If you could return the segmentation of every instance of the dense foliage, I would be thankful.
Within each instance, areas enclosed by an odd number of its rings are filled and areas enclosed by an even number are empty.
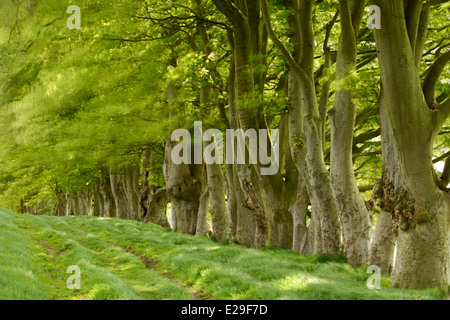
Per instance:
[[[211,232],[219,240],[229,238],[248,246],[279,246],[303,253],[334,254],[341,249],[349,253],[346,223],[343,219],[344,247],[328,248],[324,237],[323,244],[304,242],[302,248],[295,247],[316,225],[330,225],[341,239],[338,214],[345,219],[338,186],[334,183],[335,197],[331,185],[340,176],[355,181],[361,193],[351,202],[366,203],[368,209],[351,204],[367,220],[368,211],[374,229],[381,209],[371,201],[373,187],[387,170],[382,160],[382,147],[380,110],[382,91],[379,57],[374,32],[366,26],[371,13],[354,1],[228,1],[84,0],[77,3],[81,11],[81,29],[69,29],[67,21],[72,14],[66,11],[72,0],[2,0],[0,7],[0,205],[17,211],[54,215],[98,215],[151,221],[169,227],[165,214],[168,201],[173,209],[171,229],[204,236]],[[193,129],[194,121],[202,121],[204,129],[215,128],[221,130],[254,127],[280,130],[280,171],[275,177],[267,178],[255,175],[255,168],[193,166],[175,167],[170,164],[170,134],[177,128]],[[444,61],[434,88],[435,103],[444,105],[450,95],[450,85],[448,21],[450,6],[448,1],[417,1],[423,13],[429,10],[423,49],[418,55],[420,81],[426,84],[439,61]],[[333,163],[341,165],[334,138],[330,118],[345,99],[346,92],[352,93],[348,101],[355,108],[354,123],[343,122],[354,136],[350,139],[353,177],[333,169]],[[450,123],[447,117],[432,143],[434,172],[440,190],[448,192],[444,164],[450,153]],[[355,36],[356,64],[345,58],[345,35],[349,20]],[[311,5],[313,38],[309,39],[305,20],[294,24]],[[367,263],[368,236],[361,257],[348,257],[352,266]],[[295,80],[300,83],[301,107],[295,106]],[[251,239],[244,239],[244,225],[252,228]],[[295,109],[299,112],[302,124],[295,124]],[[308,80],[312,81],[313,95],[308,96]],[[329,204],[318,195],[329,193]],[[302,209],[294,209],[295,200]],[[298,66],[297,79],[292,74]]]

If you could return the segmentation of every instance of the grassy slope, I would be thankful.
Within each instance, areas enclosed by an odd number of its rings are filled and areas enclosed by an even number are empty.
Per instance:
[[[77,234],[76,229],[66,234],[62,228],[55,228],[52,224],[58,223],[58,219],[46,219],[38,216],[7,214],[0,210],[0,227],[8,230],[6,238],[2,229],[0,237],[1,246],[0,253],[2,258],[0,262],[0,299],[192,299],[191,295],[184,289],[146,267],[137,257],[129,254],[124,250],[101,240],[92,235],[82,234]],[[67,279],[72,275],[67,273],[67,268],[72,265],[78,265],[81,270],[81,290],[71,290],[67,288]],[[30,284],[28,279],[20,279],[26,274],[32,274],[34,282]],[[21,253],[21,260],[15,259],[17,252]]]
[[[14,223],[13,214],[0,210],[0,299],[48,299],[49,295],[47,294],[46,289],[42,282],[37,279],[39,272],[32,260],[32,243],[26,238],[26,233],[22,230]]]
[[[331,261],[325,257],[302,256],[286,250],[265,249],[260,250],[232,247],[209,240],[171,232],[155,225],[140,223],[136,221],[89,217],[60,217],[17,215],[0,211],[0,299],[162,299],[184,299],[203,298],[226,299],[444,299],[447,294],[436,289],[412,290],[389,289],[389,278],[382,278],[382,290],[369,290],[366,286],[367,274],[364,268],[354,269],[340,260]],[[66,271],[69,265],[78,265],[81,270],[81,290],[68,290],[65,281],[70,275]]]

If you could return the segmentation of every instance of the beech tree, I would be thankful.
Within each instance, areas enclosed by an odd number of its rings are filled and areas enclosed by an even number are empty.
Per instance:
[[[5,0],[0,5],[0,205],[31,214],[84,215],[140,220],[177,231],[251,247],[278,247],[304,254],[344,255],[351,266],[378,265],[383,273],[392,274],[392,285],[414,288],[449,285],[449,253],[450,111],[448,15],[450,2],[441,0],[339,0],[296,0],[130,1],[80,2],[81,28],[67,28],[69,1],[52,0],[21,3]],[[272,175],[260,174],[270,164],[250,163],[252,141],[245,142],[246,163],[208,163],[195,157],[194,150],[204,150],[212,142],[197,138],[210,128],[226,137],[227,129],[254,131],[266,147],[258,152],[276,155],[278,170]],[[171,138],[175,129],[185,129],[190,133],[188,163],[174,163],[171,152],[181,143]],[[381,15],[373,30],[367,26],[369,4],[379,7]],[[202,121],[202,132],[196,132],[195,121]],[[278,129],[278,136],[271,135],[271,129]]]
[[[393,273],[393,285],[415,288],[429,286],[448,286],[450,196],[445,187],[440,189],[440,183],[432,165],[433,145],[438,132],[450,114],[450,98],[439,103],[435,99],[435,85],[445,65],[450,59],[450,51],[442,53],[429,67],[423,83],[420,78],[419,66],[427,33],[429,14],[434,1],[370,1],[381,8],[382,27],[375,31],[376,41],[381,73],[381,80],[383,88],[383,106],[386,110],[386,117],[382,117],[382,123],[390,128],[386,143],[392,140],[394,152],[387,165],[395,166],[397,171],[394,176],[385,175],[376,186],[375,197],[382,199],[381,208],[390,213],[398,232],[396,264]]]

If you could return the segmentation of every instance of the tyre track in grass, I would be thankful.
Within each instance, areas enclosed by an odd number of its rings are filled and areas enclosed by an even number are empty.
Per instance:
[[[46,241],[36,239],[37,244],[41,241],[43,248],[47,247],[47,253],[60,252],[59,245],[69,242],[79,251],[83,251],[86,256],[80,263],[82,267],[82,279],[94,274],[102,273],[103,280],[94,278],[88,281],[92,288],[87,294],[76,296],[80,299],[91,298],[107,299],[109,295],[114,298],[137,299],[194,299],[189,293],[153,271],[146,268],[141,260],[137,261],[137,257],[123,249],[108,243],[95,235],[78,229],[55,217],[49,217],[43,216],[39,217],[33,216],[33,221],[41,224],[39,229],[45,228],[48,242]],[[116,292],[111,292],[113,285],[109,282],[114,282]],[[122,298],[119,290],[123,288],[125,292]],[[95,294],[96,289],[101,294]],[[70,274],[63,274],[67,278]],[[51,237],[54,241],[53,247]]]
[[[78,232],[82,232],[77,236],[73,238],[83,242],[88,248],[92,250],[92,247],[89,247],[89,242],[84,243],[84,239],[91,237],[93,237],[101,242],[104,246],[112,246],[123,252],[129,255],[139,259],[146,269],[158,275],[163,279],[168,281],[175,286],[176,286],[184,291],[189,295],[189,299],[204,299],[198,296],[197,291],[191,290],[191,287],[186,286],[182,284],[169,273],[165,272],[161,273],[154,266],[160,263],[153,259],[148,259],[145,255],[140,255],[133,251],[133,249],[121,246],[113,242],[106,241],[97,235],[86,231],[82,227],[73,225],[64,221],[59,221],[59,225],[64,224],[73,231]],[[116,266],[113,262],[111,266]],[[54,221],[49,223],[55,223]],[[52,220],[52,217],[49,218]],[[98,256],[102,256],[101,254]]]
[[[43,224],[35,224],[36,220],[33,221],[20,215],[17,219],[17,226],[23,230],[26,238],[30,241],[30,248],[34,254],[33,257],[33,262],[39,269],[37,276],[46,286],[48,294],[52,300],[57,300],[61,299],[68,300],[85,300],[85,295],[77,290],[67,290],[67,275],[64,267],[66,258],[65,256],[70,250],[69,248],[65,249],[57,249],[51,244],[53,236],[44,231]]]
[[[171,281],[177,284],[188,291],[195,299],[200,300],[209,300],[213,299],[213,295],[204,296],[204,290],[197,290],[193,287],[185,284],[179,280],[174,277],[175,276],[168,272],[163,272],[159,271],[156,267],[161,263],[153,258],[149,258],[145,255],[136,252],[130,247],[121,247],[129,253],[137,257],[144,263],[147,268],[152,270],[165,277]],[[111,243],[117,246],[120,246],[115,243]]]
[[[54,255],[56,260],[72,255],[74,251],[84,249],[85,253],[83,269],[83,289],[86,284],[86,278],[90,276],[88,271],[96,271],[103,276],[101,282],[114,286],[114,281],[126,283],[124,279],[131,281],[136,289],[141,280],[133,276],[138,265],[138,273],[144,271],[183,294],[182,298],[174,298],[173,291],[163,297],[173,299],[192,299],[192,295],[201,298],[208,293],[219,299],[264,299],[268,300],[277,299],[292,300],[307,299],[365,299],[369,300],[380,299],[445,299],[449,293],[434,289],[414,290],[383,288],[375,293],[366,288],[366,270],[355,270],[343,263],[322,261],[315,257],[299,256],[293,253],[277,250],[257,250],[225,247],[206,240],[173,233],[155,225],[140,223],[136,221],[108,218],[84,217],[35,217],[24,214],[41,230],[50,229],[50,222],[54,228],[45,232],[52,248],[46,248],[47,252]],[[54,243],[55,238],[48,235],[70,239],[71,244],[62,255],[57,254],[62,248],[61,244]],[[141,299],[133,289],[134,297],[119,296],[118,299]],[[115,298],[93,296],[88,289],[86,299]],[[202,288],[206,292],[185,292],[195,288]],[[162,296],[148,292],[148,299]],[[70,265],[77,265],[79,259]],[[186,289],[179,288],[178,283]],[[381,278],[386,282],[387,278]],[[170,279],[172,273],[174,277]]]
[[[161,262],[153,258],[137,252],[131,247],[121,245],[113,241],[109,241],[102,239],[99,235],[98,238],[107,243],[121,249],[134,256],[140,259],[147,269],[151,270],[156,273],[165,278],[171,282],[184,290],[191,295],[192,299],[199,300],[210,300],[214,298],[212,295],[205,296],[203,290],[198,290],[193,287],[186,284],[167,271],[163,271],[158,267]],[[78,225],[73,224],[69,222],[64,222],[71,227],[87,234],[91,234]]]

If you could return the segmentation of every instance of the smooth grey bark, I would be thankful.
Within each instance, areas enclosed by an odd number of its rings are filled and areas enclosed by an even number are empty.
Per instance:
[[[100,186],[96,184],[95,189],[95,194],[97,206],[98,214],[99,217],[104,217],[105,215],[105,211],[104,200],[100,190]]]
[[[341,250],[341,226],[339,218],[339,211],[330,177],[326,168],[324,159],[321,132],[322,125],[316,98],[314,78],[314,38],[312,18],[312,13],[314,1],[308,0],[293,4],[295,22],[292,29],[296,43],[295,48],[301,48],[301,53],[296,54],[296,60],[275,34],[271,26],[267,1],[262,0],[263,15],[268,34],[288,62],[292,72],[297,79],[301,95],[301,105],[303,109],[303,132],[302,136],[296,136],[297,144],[304,144],[306,152],[305,158],[310,186],[309,192],[312,205],[317,209],[314,213],[320,222],[320,227],[315,223],[318,232],[320,229],[320,247],[319,242],[315,243],[315,252],[331,255],[337,255]]]
[[[136,164],[129,164],[127,168],[125,179],[125,193],[128,204],[128,212],[129,218],[134,220],[138,218],[139,191],[138,190],[139,168]]]
[[[81,216],[86,216],[86,209],[82,193],[80,192],[78,192],[78,196],[77,196],[76,200],[78,203],[78,215]]]
[[[307,218],[309,198],[306,188],[306,184],[301,178],[298,184],[296,201],[290,206],[289,210],[293,218],[293,246],[292,250],[301,254],[306,255],[313,253],[314,238],[314,234],[312,233],[313,227],[311,224],[308,228],[307,223]]]
[[[57,194],[56,213],[56,215],[59,216],[66,216],[67,214],[67,198],[65,193],[61,191]],[[24,212],[22,208],[24,207],[23,202],[23,200],[21,200],[21,203],[20,212]]]
[[[446,187],[450,182],[450,155],[448,158],[447,156],[442,174],[440,178],[443,182]]]
[[[233,202],[229,203],[227,209],[232,211],[228,213],[231,226],[231,228],[235,228],[233,234],[239,244],[249,247],[255,246],[256,221],[252,211],[243,206],[245,195],[240,183],[237,172],[239,165],[227,165],[228,186],[229,194],[233,193],[229,201],[235,201],[233,206]],[[230,68],[228,83],[228,94],[230,118],[230,126],[233,130],[238,128],[239,120],[236,103],[236,71],[235,60],[233,57]],[[232,48],[234,45],[234,41],[231,41]],[[230,152],[230,150],[225,150],[225,152]]]
[[[237,219],[237,204],[235,191],[234,186],[233,170],[233,166],[226,164],[226,185],[227,209],[226,207],[230,230],[230,234],[232,238],[236,237]]]
[[[289,128],[288,117],[284,115],[280,117],[278,145],[279,143],[279,152],[277,156],[279,165],[279,169],[275,174],[267,176],[263,175],[259,176],[259,184],[261,187],[261,194],[266,211],[269,230],[269,245],[290,250],[293,248],[293,242],[294,226],[293,217],[289,209],[296,199],[298,180],[298,171],[292,159],[291,152],[289,146]],[[261,136],[260,139],[264,138],[268,140],[267,145],[269,150],[262,150],[268,154],[273,152],[271,142],[268,136],[267,137]],[[284,170],[284,177],[280,174]]]
[[[145,223],[153,223],[169,229],[170,226],[167,215],[167,206],[170,201],[166,189],[162,187],[151,184],[152,168],[154,164],[153,151],[149,150],[144,150],[142,154],[142,184],[138,187],[139,173],[135,165],[134,172],[134,181],[135,189],[138,189],[138,214],[139,220]]]
[[[99,203],[98,200],[97,193],[96,191],[97,187],[94,187],[92,191],[92,215],[98,217],[99,217],[100,213]]]
[[[196,234],[198,210],[200,204],[199,201],[205,185],[205,173],[202,165],[189,164],[183,164],[177,165],[172,162],[171,157],[171,153],[174,143],[167,140],[165,151],[165,160],[164,169],[167,192],[171,201],[172,209],[172,214],[176,220],[175,225],[172,225],[173,230],[182,233]]]
[[[140,195],[141,202],[141,206],[144,210],[143,217],[143,223],[152,223],[157,224],[165,228],[171,228],[167,218],[167,205],[169,201],[169,198],[165,189],[161,187],[147,186],[142,189]]]
[[[340,0],[341,32],[337,54],[336,67],[336,76],[337,86],[333,108],[329,112],[331,135],[330,164],[330,172],[334,190],[339,208],[341,221],[343,229],[343,238],[344,250],[348,263],[355,267],[367,264],[370,238],[369,233],[371,226],[368,210],[358,188],[353,169],[353,134],[356,116],[356,106],[353,101],[354,75],[356,71],[357,47],[357,37],[365,4],[358,0]]]
[[[391,273],[393,266],[394,251],[396,242],[396,236],[397,230],[394,225],[394,221],[397,223],[395,215],[391,215],[389,208],[389,199],[385,198],[384,188],[388,186],[398,189],[403,186],[403,181],[400,172],[400,165],[399,156],[395,146],[394,134],[391,127],[383,97],[381,94],[379,103],[381,126],[382,156],[382,177],[374,186],[372,196],[377,204],[382,210],[379,217],[372,240],[369,255],[369,264],[379,266],[382,273],[386,274]]]
[[[67,210],[67,205],[68,199],[66,194],[64,193],[61,198],[60,209],[61,210],[60,213],[61,216],[66,216],[68,215]]]
[[[197,227],[198,210],[200,203],[200,197],[206,185],[206,176],[204,166],[199,164],[193,164],[193,155],[191,159],[191,164],[182,163],[178,165],[173,163],[171,157],[172,150],[176,143],[170,140],[170,136],[166,141],[164,153],[164,164],[163,171],[166,184],[167,193],[170,199],[172,210],[171,219],[172,230],[184,233],[195,234]],[[168,87],[168,104],[173,109],[176,105],[177,87],[171,84]]]
[[[210,194],[207,186],[203,191],[200,197],[199,202],[198,215],[197,219],[196,234],[194,235],[201,237],[207,237],[208,235],[207,215],[208,211],[209,202]]]
[[[391,216],[387,212],[383,210],[380,214],[372,240],[369,253],[369,265],[374,265],[378,266],[383,274],[390,274],[393,268],[393,262],[396,238],[395,235],[395,231]]]
[[[210,212],[212,221],[212,225],[213,233],[217,241],[222,241],[228,238],[230,234],[229,223],[227,214],[227,210],[225,202],[225,180],[223,174],[222,169],[220,164],[213,164],[209,165],[206,165],[207,176],[208,180],[208,186],[210,202]]]
[[[208,210],[208,205],[210,205],[210,212],[211,216],[213,233],[217,241],[223,241],[229,237],[229,223],[227,215],[227,209],[225,201],[225,181],[222,170],[221,164],[217,163],[210,164],[205,164],[206,176],[207,184],[204,191],[201,196],[200,201],[199,213],[199,218],[197,226],[197,235],[203,236],[207,236],[208,232],[208,227],[206,223],[206,218]],[[210,86],[205,83],[200,90],[200,105],[207,110],[210,108],[210,95],[212,91]],[[213,143],[217,145],[215,140],[213,141],[202,141],[202,151],[208,145]],[[204,38],[206,38],[206,30],[203,29]]]
[[[236,110],[237,117],[236,122],[237,126],[245,131],[251,128],[258,129],[258,115],[256,109],[245,107],[253,103],[255,91],[255,74],[252,61],[252,55],[257,53],[255,46],[255,31],[256,21],[254,13],[259,11],[255,0],[239,2],[238,6],[230,1],[212,0],[215,5],[229,20],[233,26],[233,38],[231,43],[233,50],[233,64],[235,76],[236,93],[234,103]],[[242,220],[246,220],[244,223],[246,232],[251,225],[251,220],[255,218],[255,230],[254,234],[253,245],[257,247],[264,247],[267,243],[268,231],[266,217],[266,213],[257,192],[258,186],[254,185],[259,180],[252,177],[252,173],[255,169],[250,165],[236,165],[235,170],[241,189],[244,193],[244,197],[239,199],[241,208],[238,209],[238,221],[237,238],[238,242],[245,241],[245,245],[251,245],[248,237],[253,233],[241,234],[242,230],[239,226]]]
[[[79,203],[79,201],[78,196],[72,196],[70,200],[71,203],[72,215],[76,216],[80,216],[81,214]]]
[[[78,193],[78,197],[77,197],[79,213],[78,215],[88,216],[92,216],[93,215],[92,206],[92,195],[91,190],[85,190]]]
[[[126,195],[125,184],[125,176],[118,174],[113,174],[114,170],[115,169],[111,168],[110,179],[112,195],[113,195],[116,211],[116,217],[123,219],[129,219],[129,208],[127,199]]]
[[[262,96],[264,86],[265,72],[258,68],[254,68],[253,64],[265,64],[264,55],[267,44],[267,34],[260,20],[260,5],[258,0],[248,0],[234,4],[230,1],[213,1],[216,6],[229,20],[233,25],[233,35],[231,43],[233,50],[233,64],[235,68],[232,72],[236,89],[235,98],[233,102],[237,115],[235,123],[237,128],[241,128],[245,131],[249,129],[256,129],[267,126],[259,109],[247,107],[253,103],[255,94]],[[264,247],[269,243],[273,246],[292,249],[293,224],[291,215],[288,209],[290,204],[296,199],[291,192],[285,192],[296,188],[296,183],[289,185],[285,185],[280,172],[272,176],[264,176],[260,174],[260,164],[254,165],[238,165],[234,167],[243,195],[243,201],[238,209],[238,220],[246,219],[249,220],[254,219],[255,229],[253,246],[258,247]],[[238,221],[237,238],[249,238],[240,234],[240,222]],[[280,199],[279,194],[286,195],[285,199]],[[231,119],[234,111],[230,109]],[[247,211],[251,212],[251,216],[246,215]],[[234,95],[234,88],[230,92]],[[283,188],[281,194],[279,188]],[[244,225],[250,226],[249,222]]]
[[[293,160],[297,168],[299,177],[299,189],[297,199],[292,208],[293,212],[294,224],[297,224],[293,232],[297,232],[303,222],[306,229],[306,218],[304,210],[308,209],[308,203],[302,203],[303,199],[298,196],[303,196],[302,191],[304,187],[301,183],[303,182],[307,191],[312,189],[309,178],[306,161],[306,152],[305,145],[301,138],[304,134],[303,123],[303,110],[301,100],[300,88],[296,77],[293,72],[289,72],[288,93],[290,103],[289,112],[289,143]],[[304,243],[303,254],[315,253],[317,254],[322,252],[322,238],[320,216],[320,208],[317,201],[313,201],[315,194],[314,192],[308,192],[308,200],[311,204],[312,213],[311,218],[311,222],[308,228],[302,232],[295,234],[293,248],[301,247]],[[306,236],[306,240],[301,240]],[[303,242],[298,243],[299,240]]]
[[[293,246],[294,224],[292,213],[289,210],[293,199],[291,191],[293,191],[283,187],[283,191],[286,196],[276,202],[272,196],[272,205],[266,205],[269,219],[268,218],[269,234],[269,244],[272,246],[292,250]],[[294,191],[297,188],[293,188]]]
[[[232,237],[236,238],[237,234],[237,227],[238,211],[240,207],[240,203],[237,198],[237,192],[241,191],[240,188],[236,190],[235,183],[235,169],[234,165],[230,164],[225,164],[226,172],[226,180],[227,202],[227,212],[230,229]],[[228,78],[228,89],[229,119],[229,127],[233,129],[237,129],[237,117],[235,107],[235,96],[236,92],[235,79],[235,69],[234,60],[232,59],[230,66]]]
[[[73,207],[72,196],[69,194],[67,194],[67,198],[66,211],[68,216],[73,216],[74,214]]]
[[[255,247],[256,221],[254,214],[252,210],[247,208],[244,204],[245,198],[245,194],[241,187],[241,185],[236,170],[236,165],[233,171],[233,178],[235,195],[237,204],[238,204],[237,208],[236,239],[238,244],[243,245],[249,247]]]
[[[434,104],[431,109],[425,99],[416,65],[415,51],[411,45],[407,25],[415,25],[412,21],[405,22],[405,9],[403,0],[372,0],[371,3],[380,7],[383,27],[375,31],[375,35],[386,107],[390,124],[394,133],[395,146],[399,156],[403,186],[383,185],[383,197],[394,220],[394,224],[398,224],[397,254],[391,285],[409,288],[418,288],[430,286],[446,288],[449,282],[448,276],[450,221],[450,195],[439,188],[434,178],[434,170],[432,164],[432,147],[438,131],[450,113],[450,99],[441,104]]]
[[[104,217],[116,217],[116,209],[115,200],[112,192],[111,185],[110,177],[108,172],[106,168],[102,168],[101,170],[101,174],[99,186],[99,191],[101,195],[103,202],[104,211],[103,214]]]
[[[142,174],[141,172],[142,178],[142,183],[141,187],[145,187],[151,184],[152,173],[151,171],[153,164],[154,166],[153,155],[153,151],[148,149],[147,149],[143,151],[142,156]]]

